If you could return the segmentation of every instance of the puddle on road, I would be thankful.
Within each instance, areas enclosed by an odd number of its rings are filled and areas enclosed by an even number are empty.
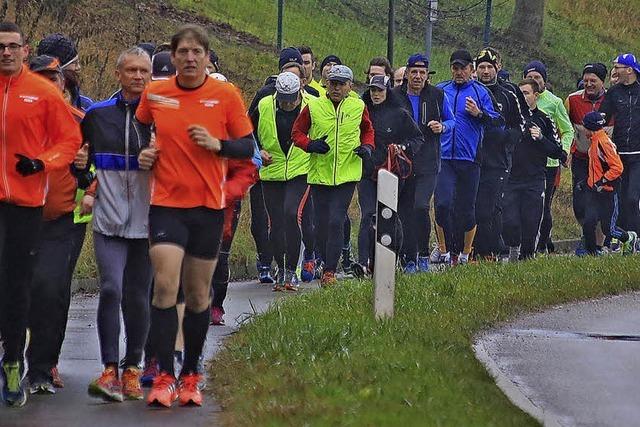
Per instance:
[[[617,341],[636,342],[640,341],[640,335],[614,334],[606,334],[583,332],[559,331],[540,329],[510,329],[505,332],[510,335],[527,337],[548,338],[568,339],[589,340]]]

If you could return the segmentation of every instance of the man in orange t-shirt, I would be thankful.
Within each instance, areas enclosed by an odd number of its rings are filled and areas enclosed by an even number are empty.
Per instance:
[[[149,219],[150,256],[154,270],[154,293],[152,302],[150,338],[156,350],[161,373],[155,377],[152,389],[147,399],[149,405],[170,406],[178,397],[181,405],[193,404],[202,405],[202,396],[198,386],[201,376],[197,367],[209,324],[210,284],[217,260],[222,234],[226,202],[223,189],[227,168],[226,157],[249,158],[253,155],[252,127],[239,91],[231,84],[209,78],[206,73],[209,43],[205,30],[196,25],[184,25],[171,39],[171,58],[178,75],[168,80],[152,82],[142,95],[135,117],[143,124],[155,124],[156,142],[139,154],[139,167],[152,169],[152,189]],[[185,353],[183,367],[177,387],[173,369],[173,351],[178,324],[176,308],[176,297],[180,284],[184,289],[186,306],[183,327]]]
[[[4,273],[0,286],[0,327],[3,340],[4,352],[0,373],[2,386],[0,397],[9,406],[23,406],[27,397],[22,381],[24,370],[23,354],[30,303],[29,289],[36,256],[49,173],[69,166],[81,142],[80,130],[59,90],[53,85],[30,71],[24,62],[30,50],[19,27],[12,22],[1,22],[0,27],[0,82],[3,100],[0,104],[1,127],[0,134],[0,259]]]

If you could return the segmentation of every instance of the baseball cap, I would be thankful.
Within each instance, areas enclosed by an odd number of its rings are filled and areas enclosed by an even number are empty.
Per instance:
[[[60,66],[60,61],[56,58],[52,56],[48,55],[40,55],[31,59],[29,66],[30,70],[37,73],[37,72],[50,71],[55,72],[62,73],[62,70]]]
[[[450,58],[450,65],[459,64],[457,65],[466,66],[473,62],[473,58],[469,52],[461,49],[453,52]]]
[[[640,73],[640,66],[637,62],[635,55],[628,53],[624,53],[626,54],[621,54],[616,57],[613,62],[629,67],[633,69],[638,73]]]
[[[348,67],[344,65],[333,65],[329,72],[327,79],[330,81],[338,81],[342,82],[353,81],[353,74],[352,70]]]
[[[276,92],[276,98],[278,101],[293,102],[297,100],[300,89],[300,78],[291,72],[282,72],[277,76],[275,84]]]
[[[428,68],[429,66],[429,59],[426,55],[418,53],[417,53],[410,56],[407,61],[406,67],[408,68],[415,67],[419,67]]]
[[[176,69],[171,62],[171,56],[170,52],[164,51],[163,52],[157,53],[152,57],[152,73],[151,80],[167,80],[176,74]]]
[[[593,111],[586,114],[583,119],[583,124],[585,128],[592,131],[596,131],[602,129],[606,123],[604,115],[601,112]]]
[[[321,63],[320,70],[324,69],[325,66],[330,63],[333,63],[337,65],[342,65],[342,61],[341,60],[338,56],[334,55],[328,55],[323,59]]]
[[[388,88],[389,78],[388,76],[384,75],[376,75],[371,78],[370,81],[367,86],[370,87],[375,87],[383,90]]]
[[[71,39],[60,33],[55,33],[47,36],[38,43],[37,51],[37,55],[47,55],[55,57],[59,59],[61,68],[64,68],[78,59],[78,52],[75,44]]]
[[[294,47],[288,47],[283,49],[280,53],[279,62],[279,69],[282,69],[284,65],[291,63],[297,63],[301,66],[303,64],[302,57],[298,49]]]

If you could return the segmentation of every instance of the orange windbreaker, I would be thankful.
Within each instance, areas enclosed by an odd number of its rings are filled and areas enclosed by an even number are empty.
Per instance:
[[[80,130],[59,90],[50,82],[30,71],[24,64],[21,73],[17,76],[0,76],[0,87],[2,91],[2,102],[0,106],[0,201],[27,207],[39,207],[44,205],[48,182],[48,172],[58,169],[69,167],[82,140]],[[39,173],[23,178],[16,170],[16,153],[41,160],[45,166],[45,173]]]
[[[156,146],[159,150],[158,158],[152,170],[152,186],[151,205],[181,208],[189,208],[202,206],[213,209],[223,209],[226,205],[223,188],[227,170],[227,160],[197,145],[189,138],[187,128],[191,125],[200,125],[205,127],[213,137],[223,140],[239,139],[252,133],[253,127],[248,116],[239,90],[232,84],[209,78],[198,88],[190,90],[179,87],[175,77],[165,81],[156,81],[149,84],[142,95],[136,114],[137,119],[144,124],[155,123],[156,139]]]
[[[71,169],[68,167],[49,172],[49,185],[45,203],[43,210],[43,221],[49,221],[54,220],[66,214],[73,212],[76,206],[76,194],[78,186],[76,177],[71,173]],[[67,105],[75,119],[78,127],[84,116],[84,112],[76,108],[69,104]]]
[[[616,150],[616,148],[609,137],[603,129],[601,129],[593,134],[591,138],[591,144],[589,148],[589,168],[587,181],[588,187],[593,187],[595,183],[604,177],[609,182],[614,181],[620,177],[623,171],[623,166],[619,155]],[[614,191],[613,185],[604,185],[603,189],[607,191]]]

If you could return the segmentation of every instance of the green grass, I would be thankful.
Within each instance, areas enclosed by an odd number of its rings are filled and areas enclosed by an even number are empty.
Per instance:
[[[396,289],[396,318],[378,323],[372,317],[372,285],[370,281],[345,281],[330,289],[310,292],[279,302],[227,340],[224,350],[215,357],[210,369],[212,389],[223,405],[222,420],[225,425],[262,425],[489,426],[515,426],[536,425],[535,421],[511,404],[474,357],[471,346],[475,334],[516,314],[559,303],[612,294],[640,288],[640,265],[636,257],[617,257],[595,259],[541,258],[534,261],[508,265],[484,264],[452,269],[440,274],[399,277]]]

